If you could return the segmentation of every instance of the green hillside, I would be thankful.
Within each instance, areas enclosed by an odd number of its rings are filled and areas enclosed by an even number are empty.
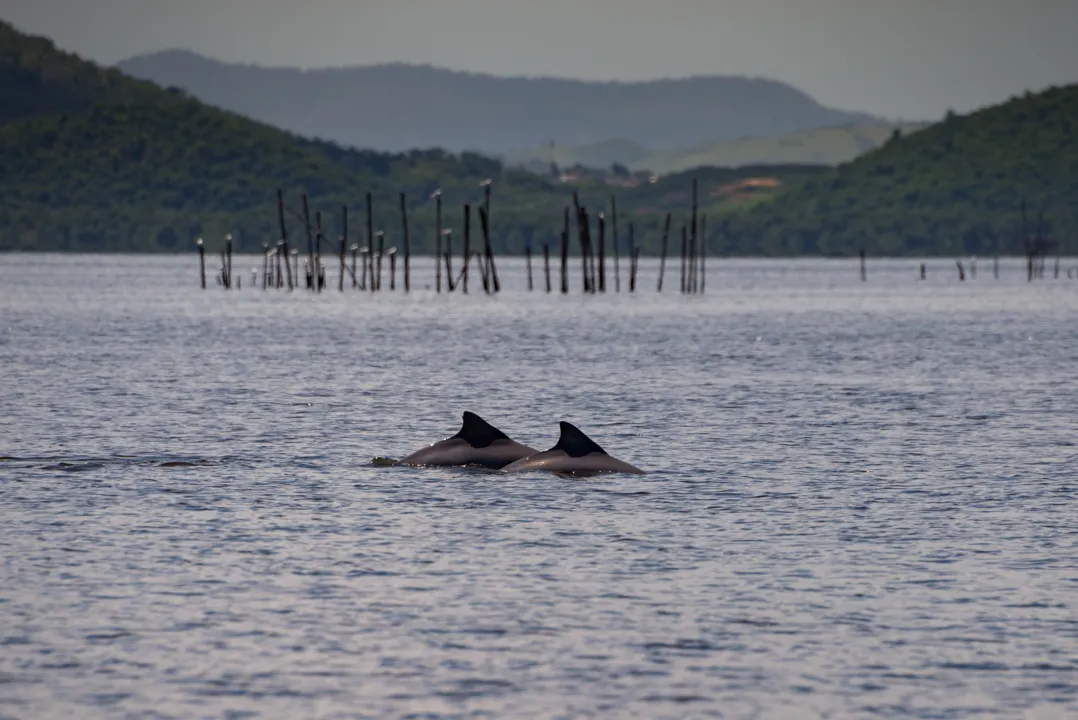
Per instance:
[[[883,147],[837,168],[799,164],[697,169],[648,181],[646,175],[579,173],[573,182],[508,168],[488,157],[431,150],[392,154],[345,149],[330,143],[308,140],[201,103],[176,90],[166,90],[87,63],[0,23],[0,191],[0,250],[190,251],[200,234],[213,247],[227,232],[237,237],[240,250],[254,250],[279,238],[274,195],[282,187],[292,208],[298,208],[301,192],[309,193],[312,212],[323,211],[325,234],[334,239],[340,230],[341,205],[351,208],[351,239],[361,241],[365,193],[374,195],[374,227],[386,230],[390,244],[400,244],[398,192],[406,192],[414,250],[429,253],[435,239],[433,191],[440,188],[446,209],[442,224],[461,230],[460,204],[482,202],[481,180],[493,178],[493,242],[500,253],[558,241],[563,211],[575,190],[591,211],[607,209],[611,194],[616,194],[623,229],[632,220],[645,253],[657,252],[662,219],[672,211],[676,229],[687,219],[692,175],[699,178],[701,209],[708,213],[710,252],[746,254],[853,254],[861,247],[875,255],[1011,252],[1019,250],[1020,201],[1026,198],[1032,227],[1043,212],[1045,231],[1058,237],[1078,227],[1078,86],[1051,89],[889,140]],[[288,229],[292,238],[306,234],[291,212]]]
[[[1078,84],[1027,95],[965,116],[949,115],[945,121],[912,135],[887,143],[884,147],[785,192],[741,215],[730,217],[721,244],[727,248],[754,247],[771,254],[851,254],[864,247],[874,254],[1018,252],[1021,233],[1020,205],[1023,198],[1028,202],[1031,234],[1036,218],[1043,212],[1045,231],[1061,238],[1078,228]]]
[[[0,24],[0,95],[21,97],[17,104],[5,105],[9,118],[0,127],[0,250],[182,251],[191,249],[193,237],[219,238],[232,232],[242,249],[252,250],[278,238],[275,191],[282,187],[291,206],[298,209],[301,192],[309,193],[312,212],[322,210],[328,238],[340,232],[342,204],[351,207],[353,234],[365,225],[364,195],[374,195],[374,227],[386,229],[391,243],[400,243],[399,191],[407,194],[414,248],[420,252],[434,249],[434,190],[440,187],[445,207],[444,224],[460,229],[461,204],[482,202],[481,180],[494,179],[493,238],[497,251],[520,251],[526,243],[556,242],[564,208],[576,189],[584,205],[601,210],[616,189],[626,216],[635,209],[640,224],[656,230],[665,211],[687,212],[689,177],[672,177],[638,188],[611,188],[594,179],[564,185],[528,172],[506,170],[499,162],[473,154],[452,155],[438,150],[393,154],[348,150],[329,143],[307,140],[200,103],[175,90],[167,91],[98,67],[56,50],[48,41],[26,36]],[[701,191],[705,196],[737,174],[727,173],[701,179]],[[289,212],[290,232],[294,238],[303,228]],[[642,238],[649,250],[659,244],[656,236]],[[730,197],[731,207],[745,202],[743,197]],[[792,169],[798,177],[813,170]]]
[[[0,21],[0,87],[3,100],[0,104],[0,125],[16,119],[61,112],[81,112],[96,104],[106,102],[128,102],[149,99],[160,93],[160,89],[149,83],[136,81],[115,70],[106,69],[84,62],[77,57],[57,50],[50,40],[20,34],[9,24]]]
[[[628,140],[611,140],[606,142],[574,147],[562,146],[524,150],[505,154],[503,158],[508,165],[547,173],[551,162],[562,168],[580,165],[592,168],[610,168],[615,162],[635,172],[646,171],[663,174],[675,173],[703,166],[728,167],[804,164],[837,165],[883,145],[897,131],[906,135],[926,127],[926,123],[889,124],[884,123],[854,123],[775,136],[753,137],[707,143],[693,147],[664,150],[650,150]]]
[[[700,166],[734,167],[763,164],[811,164],[834,165],[849,161],[884,144],[896,130],[906,135],[927,126],[923,123],[898,125],[879,123],[866,123],[823,128],[780,136],[749,138],[732,141],[711,143],[687,149],[653,152],[630,163],[629,167],[634,170],[647,169],[657,173],[678,172]]]

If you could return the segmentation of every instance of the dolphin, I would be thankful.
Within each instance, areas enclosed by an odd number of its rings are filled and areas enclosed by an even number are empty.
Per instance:
[[[609,455],[596,443],[570,423],[563,421],[560,424],[560,437],[557,444],[549,450],[537,453],[518,460],[502,468],[504,472],[520,472],[544,470],[558,473],[579,474],[590,474],[602,472],[615,472],[635,474],[646,474],[644,471]]]
[[[401,465],[450,466],[478,466],[491,469],[499,469],[519,459],[535,454],[538,450],[516,442],[472,412],[464,411],[462,429],[456,435],[431,445],[411,454],[399,461]]]

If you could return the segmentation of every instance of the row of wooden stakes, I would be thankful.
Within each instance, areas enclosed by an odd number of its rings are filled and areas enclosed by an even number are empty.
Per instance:
[[[322,255],[323,234],[321,213],[316,213],[312,224],[307,196],[303,194],[301,213],[286,207],[281,190],[277,191],[277,206],[281,240],[273,247],[263,244],[261,273],[255,268],[253,282],[257,285],[260,273],[262,289],[301,288],[320,293],[326,286],[326,263]],[[410,240],[405,194],[400,194],[403,252],[394,247],[384,248],[385,232],[373,229],[371,193],[366,194],[366,247],[348,243],[348,207],[342,207],[342,234],[338,240],[338,290],[344,291],[347,275],[353,289],[374,292],[382,290],[384,259],[388,259],[389,290],[396,290],[397,256],[403,255],[403,292],[411,290],[411,263]],[[453,231],[442,227],[441,191],[434,192],[436,238],[435,289],[442,293],[444,268],[446,292],[469,292],[469,270],[473,260],[480,273],[484,293],[495,294],[502,290],[490,236],[490,181],[483,181],[484,201],[477,211],[483,242],[482,252],[471,249],[471,205],[463,205],[463,244],[460,271],[454,271]],[[592,236],[592,217],[573,192],[573,208],[580,251],[582,287],[584,293],[591,294],[607,292],[607,237],[605,212],[596,214],[597,238]],[[692,181],[692,211],[690,223],[681,227],[681,293],[689,294],[703,293],[705,288],[706,245],[697,238],[706,237],[706,216],[697,213],[697,180]],[[307,254],[301,275],[298,249],[290,249],[285,218],[286,210],[301,219],[307,239]],[[570,207],[565,207],[560,252],[560,293],[569,293]],[[216,283],[228,290],[243,283],[232,272],[232,239],[229,234],[221,251],[221,267]],[[620,253],[616,198],[610,197],[615,292],[621,292]],[[628,292],[636,292],[640,247],[634,243],[634,229],[631,221],[628,226],[629,262]],[[657,291],[662,293],[672,216],[667,212],[663,230]],[[542,244],[546,292],[552,292],[549,244]],[[201,285],[206,289],[205,250],[202,239],[198,239]],[[525,248],[529,292],[534,289],[531,244]]]

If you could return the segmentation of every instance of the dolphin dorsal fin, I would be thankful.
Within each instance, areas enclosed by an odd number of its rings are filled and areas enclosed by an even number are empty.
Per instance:
[[[560,439],[553,449],[565,451],[571,457],[581,457],[593,453],[607,454],[601,447],[577,428],[568,422],[562,421],[560,425]]]
[[[497,440],[502,439],[509,439],[507,435],[491,425],[474,413],[465,410],[463,414],[462,429],[453,437],[462,439],[475,448],[487,447]]]

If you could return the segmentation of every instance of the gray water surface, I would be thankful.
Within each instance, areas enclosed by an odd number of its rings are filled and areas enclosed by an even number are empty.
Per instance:
[[[239,290],[198,289],[196,258],[0,255],[0,718],[949,718],[1078,717],[1078,280],[1027,281],[1018,260],[1005,262],[999,281],[982,259],[979,276],[960,283],[952,260],[930,260],[928,280],[917,281],[917,260],[869,262],[869,282],[861,284],[855,261],[711,261],[704,296],[680,297],[675,273],[660,297],[648,262],[638,295],[580,296],[527,292],[521,261],[502,260],[502,295],[434,295],[429,260],[416,260],[412,294],[337,292],[333,262],[330,291],[313,294]],[[375,456],[398,457],[455,432],[465,409],[479,413],[516,439],[543,449],[555,444],[558,420],[571,420],[615,455],[651,474],[580,479],[370,465]]]

